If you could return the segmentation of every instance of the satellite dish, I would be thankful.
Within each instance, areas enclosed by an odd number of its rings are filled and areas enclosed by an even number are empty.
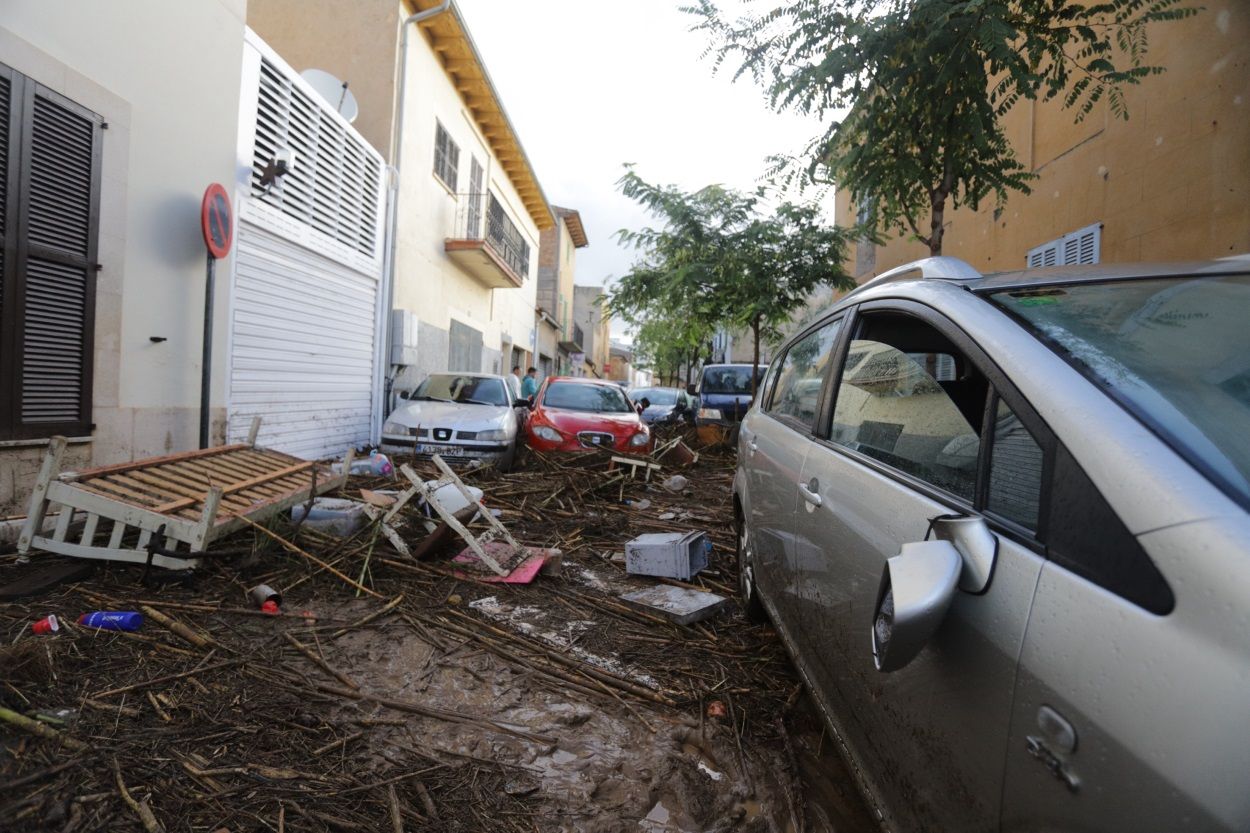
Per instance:
[[[357,101],[348,88],[348,83],[339,79],[330,73],[319,69],[311,68],[304,70],[301,74],[302,78],[349,123],[353,123],[357,117],[359,112]]]

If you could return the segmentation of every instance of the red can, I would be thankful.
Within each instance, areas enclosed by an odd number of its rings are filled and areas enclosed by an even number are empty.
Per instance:
[[[35,634],[44,634],[55,633],[59,631],[60,627],[58,620],[55,614],[51,614],[31,624],[32,630]]]

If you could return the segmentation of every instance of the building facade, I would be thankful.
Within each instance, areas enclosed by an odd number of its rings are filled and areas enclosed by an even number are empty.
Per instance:
[[[537,365],[541,375],[558,374],[569,375],[572,371],[571,355],[582,352],[580,325],[575,330],[574,313],[574,286],[576,263],[576,250],[589,245],[580,214],[576,210],[552,206],[557,221],[553,227],[542,232],[539,272],[538,301],[539,328],[543,342]]]
[[[610,359],[610,317],[604,307],[607,297],[601,286],[574,286],[573,318],[575,335],[580,334],[582,353],[573,355],[573,374],[607,379]],[[575,358],[578,354],[582,356],[580,368]]]
[[[978,212],[965,208],[949,211],[942,253],[964,259],[983,272],[1070,263],[1159,261],[1216,258],[1250,250],[1250,6],[1231,0],[1216,0],[1190,19],[1152,24],[1147,62],[1167,67],[1165,72],[1124,90],[1129,119],[1114,117],[1103,100],[1080,124],[1059,102],[1019,102],[1005,118],[1007,133],[1020,161],[1036,174],[1029,194],[1012,193],[1001,211],[989,200]],[[901,237],[882,247],[860,242],[849,267],[860,280],[929,254],[926,246]],[[840,224],[854,224],[857,209],[839,192],[835,209]]]
[[[70,437],[65,468],[105,465],[197,447],[206,256],[200,225],[201,199],[210,182],[230,186],[235,177],[245,17],[244,0],[196,0],[79,6],[38,0],[11,0],[0,17],[0,227],[4,277],[0,282],[0,515],[22,512],[50,436]],[[213,374],[210,440],[221,443],[225,432],[225,374]],[[219,296],[214,321],[213,366],[226,366],[229,302]],[[217,262],[217,292],[225,293],[235,254]],[[188,32],[195,32],[196,48],[188,48]]]

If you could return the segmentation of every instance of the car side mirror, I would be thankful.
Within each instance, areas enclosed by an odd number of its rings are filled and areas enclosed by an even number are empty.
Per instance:
[[[691,384],[687,384],[686,389],[687,394],[691,396],[697,396],[697,391],[696,387],[692,382]]]
[[[904,544],[900,554],[888,560],[883,570],[872,622],[872,643],[875,666],[879,672],[890,672],[903,668],[920,653],[941,624],[952,600],[963,568],[963,558],[951,542],[942,539]]]
[[[978,516],[952,516],[936,518],[933,522],[934,538],[951,542],[962,558],[963,563],[958,586],[961,591],[976,595],[987,592],[994,570],[998,549],[998,538],[992,533],[984,519]]]

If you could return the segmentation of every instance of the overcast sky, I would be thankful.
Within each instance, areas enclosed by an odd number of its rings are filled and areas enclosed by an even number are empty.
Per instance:
[[[706,35],[689,31],[695,19],[677,9],[685,0],[635,0],[629,3],[600,0],[456,0],[550,203],[580,210],[590,244],[577,252],[577,284],[600,284],[629,270],[635,252],[616,243],[615,231],[654,223],[632,202],[619,195],[615,184],[630,161],[645,180],[695,189],[714,182],[748,190],[756,185],[770,153],[798,151],[820,128],[814,121],[770,111],[760,88],[747,78],[732,84],[728,68],[714,75],[711,60],[701,56],[707,45]]]

